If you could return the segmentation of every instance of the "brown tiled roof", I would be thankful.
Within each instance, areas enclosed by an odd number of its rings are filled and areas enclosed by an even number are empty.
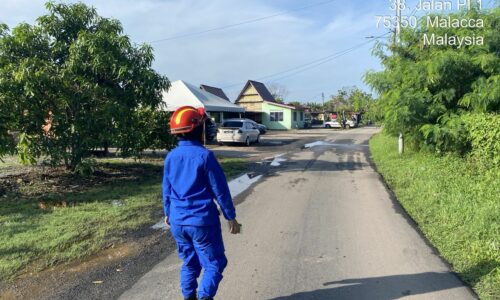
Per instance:
[[[241,97],[246,89],[251,85],[255,88],[257,92],[264,101],[272,102],[276,102],[275,98],[272,95],[267,88],[263,83],[251,80],[248,80],[244,87],[236,99],[237,102]]]
[[[224,92],[221,88],[214,87],[202,84],[200,85],[200,89],[224,99],[228,101],[230,101],[226,94]]]

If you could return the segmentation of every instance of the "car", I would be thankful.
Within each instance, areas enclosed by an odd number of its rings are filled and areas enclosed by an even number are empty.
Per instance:
[[[251,120],[241,119],[225,119],[218,129],[217,136],[217,142],[220,144],[233,142],[238,143],[243,143],[247,146],[250,146],[252,142],[259,143],[260,139],[260,132],[258,128]]]
[[[259,130],[260,134],[265,134],[267,131],[267,127],[265,125],[261,124],[249,119],[246,119],[251,122],[255,125],[256,125]]]
[[[247,121],[253,123],[259,130],[260,134],[265,134],[267,131],[267,127],[264,125],[256,122],[256,121],[246,118],[234,118],[229,120],[238,120]]]
[[[347,120],[346,123],[346,128],[353,128],[357,127],[357,125],[356,121],[352,120]]]
[[[342,127],[340,123],[338,121],[334,120],[330,121],[328,121],[324,122],[324,127],[327,128],[340,128]]]

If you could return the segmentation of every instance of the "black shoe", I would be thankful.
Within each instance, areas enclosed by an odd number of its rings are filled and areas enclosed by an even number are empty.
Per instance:
[[[205,297],[203,298],[199,299],[201,300],[213,300],[213,298],[211,297]]]
[[[197,296],[196,295],[195,293],[194,295],[192,295],[186,298],[183,299],[187,300],[198,300]]]

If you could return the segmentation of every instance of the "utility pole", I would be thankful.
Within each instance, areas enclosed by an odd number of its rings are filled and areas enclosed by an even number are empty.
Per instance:
[[[323,122],[327,121],[326,120],[325,106],[323,105],[325,105],[324,100],[324,92],[321,93],[322,97],[322,101],[323,115]]]
[[[401,13],[402,1],[404,2],[405,0],[395,0],[396,2],[396,25],[395,30],[394,43],[399,43],[400,34],[401,30]]]
[[[395,0],[396,2],[396,24],[394,40],[394,46],[400,42],[401,22],[401,11],[402,1],[406,1],[404,0]],[[401,132],[399,133],[398,146],[398,152],[401,156],[404,152],[404,140],[403,133]]]

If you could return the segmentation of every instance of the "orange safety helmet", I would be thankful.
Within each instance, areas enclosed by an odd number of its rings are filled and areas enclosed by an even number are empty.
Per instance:
[[[202,125],[207,118],[207,116],[204,108],[199,108],[197,109],[191,106],[184,106],[177,109],[173,114],[170,120],[170,132],[173,134],[179,134],[188,133],[194,130],[197,126]]]

